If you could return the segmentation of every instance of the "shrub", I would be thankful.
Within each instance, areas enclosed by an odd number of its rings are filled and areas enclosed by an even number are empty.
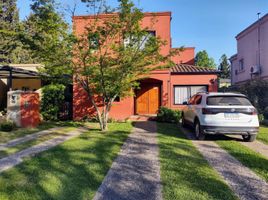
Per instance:
[[[5,121],[0,124],[0,129],[1,131],[10,132],[15,128],[15,124],[11,121]]]
[[[264,111],[267,106],[268,108],[268,92],[264,92],[268,90],[268,81],[257,79],[256,80],[252,80],[242,85],[230,87],[227,91],[232,92],[238,92],[246,95],[254,106],[255,106],[260,114],[264,114]]]
[[[181,111],[177,110],[173,110],[165,107],[161,107],[158,112],[157,117],[157,121],[162,122],[174,123],[178,123],[180,121],[181,117]]]
[[[264,119],[268,120],[268,105],[264,110],[263,114],[264,118]]]
[[[261,125],[267,126],[268,128],[268,119],[266,120],[261,121]]]
[[[57,121],[59,118],[60,109],[64,102],[65,96],[64,97],[65,86],[61,84],[53,84],[45,86],[42,88],[42,92],[41,111],[42,115],[44,120],[48,120]]]

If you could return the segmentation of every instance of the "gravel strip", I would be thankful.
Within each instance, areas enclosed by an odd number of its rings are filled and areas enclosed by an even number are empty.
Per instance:
[[[56,127],[58,128],[53,128],[46,130],[42,131],[27,135],[23,137],[17,138],[6,143],[2,144],[0,144],[0,151],[4,150],[8,148],[13,147],[20,144],[24,143],[28,141],[33,140],[41,136],[49,134],[55,131],[57,131],[65,128],[61,127]]]
[[[156,122],[136,122],[134,129],[120,151],[119,155],[113,163],[111,168],[105,178],[102,184],[99,188],[94,198],[94,200],[158,200],[162,200],[160,176],[160,166],[158,158],[157,131]]]
[[[230,187],[236,194],[241,200],[263,200],[268,199],[268,184],[248,168],[244,166],[237,160],[220,147],[213,141],[201,141],[193,140],[193,143],[203,156],[210,164],[224,179]],[[183,129],[187,136],[191,139],[193,138],[192,133],[188,130]]]
[[[0,173],[11,168],[20,163],[23,162],[23,158],[31,156],[33,156],[39,153],[47,150],[58,145],[63,142],[77,136],[81,134],[86,130],[82,128],[80,128],[73,131],[68,132],[64,135],[58,136],[54,138],[26,149],[16,153],[4,158],[0,159]]]

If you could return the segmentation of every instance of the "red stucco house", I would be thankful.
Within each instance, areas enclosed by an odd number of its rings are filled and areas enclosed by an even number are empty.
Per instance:
[[[193,66],[194,64],[195,49],[192,47],[185,47],[183,52],[179,55],[172,58],[175,65],[169,69],[153,71],[149,77],[140,81],[140,89],[135,91],[135,96],[122,99],[118,98],[111,108],[110,117],[118,120],[126,119],[134,115],[147,115],[156,114],[160,106],[164,106],[173,109],[180,109],[183,107],[182,103],[187,100],[196,93],[202,91],[217,91],[218,87],[218,83],[217,79],[219,71],[211,69]],[[167,41],[167,45],[162,48],[161,53],[166,56],[172,48],[171,29],[171,12],[158,12],[156,13],[145,13],[142,23],[142,27],[150,27],[150,30],[154,31],[155,35],[158,36]],[[73,116],[74,120],[79,120],[87,116],[92,116],[95,112],[93,107],[88,99],[86,94],[82,87],[74,83],[73,92]],[[75,34],[80,35],[84,33],[86,27],[89,26],[94,16],[75,16],[73,19],[74,30]],[[104,14],[98,17],[101,18],[108,18],[115,14]],[[157,18],[156,23],[151,24],[152,18]]]

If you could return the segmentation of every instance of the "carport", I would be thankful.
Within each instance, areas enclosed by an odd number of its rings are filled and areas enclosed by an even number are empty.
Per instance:
[[[9,65],[1,66],[0,64],[0,79],[7,79],[7,85],[8,91],[12,90],[12,80],[15,79],[38,79],[40,78],[38,72],[29,70],[23,69],[16,67],[14,67]]]
[[[36,64],[12,64],[8,65],[0,65],[0,110],[4,110],[6,108],[7,100],[7,92],[17,88],[13,88],[14,81],[29,80],[36,80],[40,79],[40,77],[36,69],[35,71],[33,70],[42,65]]]

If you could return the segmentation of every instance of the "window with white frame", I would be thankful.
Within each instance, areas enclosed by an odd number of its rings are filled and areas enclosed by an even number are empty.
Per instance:
[[[208,90],[208,86],[204,85],[197,85],[195,86],[174,86],[174,104],[177,105],[183,104],[183,102],[188,101],[191,97],[199,92],[207,92]]]
[[[147,42],[150,38],[150,37],[154,37],[156,36],[156,32],[154,31],[147,31],[148,34],[143,36],[139,41],[135,41],[138,39],[129,37],[124,38],[124,46],[126,47],[132,43],[134,43],[131,45],[139,45],[140,47],[140,49],[144,49]]]

